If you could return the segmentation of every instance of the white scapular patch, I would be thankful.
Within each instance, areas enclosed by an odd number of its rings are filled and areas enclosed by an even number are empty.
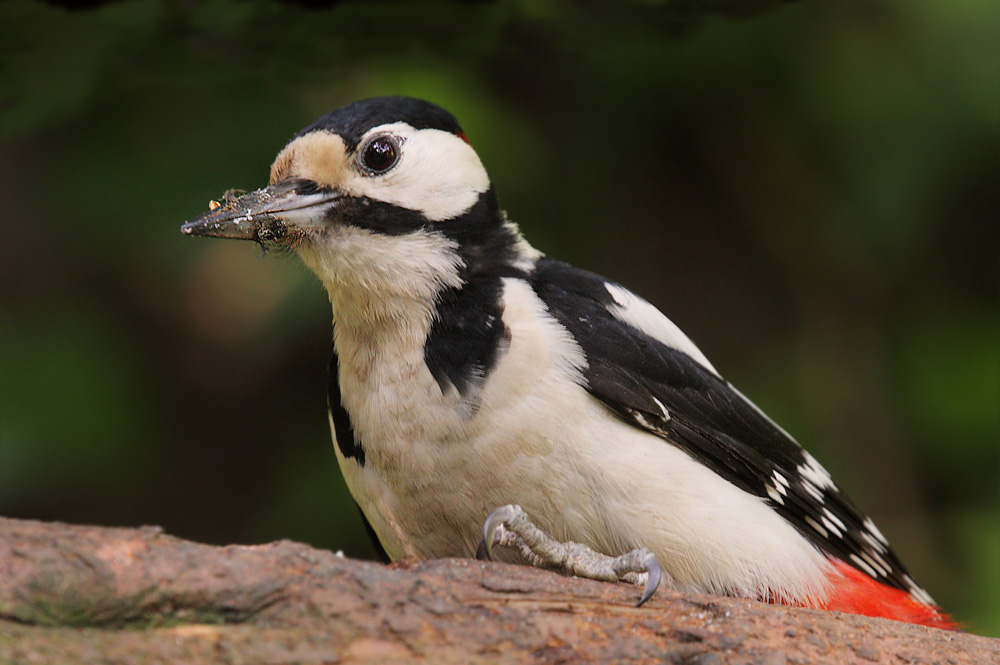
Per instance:
[[[717,376],[719,374],[700,350],[674,323],[650,303],[622,287],[606,281],[605,287],[617,304],[606,307],[608,311],[619,320],[646,334],[667,346],[686,354]]]
[[[405,123],[392,123],[373,128],[365,134],[359,144],[362,148],[369,139],[375,136],[388,134],[397,138],[400,145],[400,155],[396,165],[383,174],[372,176],[355,167],[355,175],[342,185],[344,192],[350,195],[362,196],[420,212],[430,221],[440,221],[456,217],[469,210],[489,187],[489,177],[474,149],[458,136],[442,130],[430,129],[417,130]]]

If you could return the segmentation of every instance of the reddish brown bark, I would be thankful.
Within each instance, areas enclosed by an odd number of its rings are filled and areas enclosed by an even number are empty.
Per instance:
[[[779,607],[715,596],[660,592],[644,608],[634,608],[639,589],[564,577],[528,568],[467,560],[412,562],[391,566],[349,560],[290,541],[258,546],[213,547],[173,538],[155,529],[117,529],[0,519],[0,662],[205,663],[377,663],[400,662],[455,663],[567,663],[658,662],[698,664],[751,663],[766,665],[789,663],[1000,663],[1000,641],[878,619]]]

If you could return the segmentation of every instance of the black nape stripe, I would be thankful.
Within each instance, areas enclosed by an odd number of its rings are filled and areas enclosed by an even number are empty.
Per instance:
[[[335,348],[331,343],[331,358],[329,368],[328,405],[333,423],[336,442],[343,456],[348,459],[355,458],[360,465],[364,467],[366,460],[365,451],[361,443],[356,436],[349,415],[342,403],[341,390],[339,384],[339,359]]]
[[[296,134],[296,138],[314,131],[324,130],[337,134],[344,140],[349,152],[355,151],[363,135],[374,127],[395,122],[404,122],[417,129],[437,129],[457,135],[462,135],[462,129],[454,116],[444,109],[427,101],[401,96],[387,96],[367,99],[348,104],[323,116]]]

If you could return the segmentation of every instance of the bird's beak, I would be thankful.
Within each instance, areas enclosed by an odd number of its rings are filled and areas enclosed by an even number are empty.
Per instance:
[[[181,226],[182,233],[189,235],[248,240],[259,242],[291,240],[305,232],[305,221],[310,217],[308,209],[326,206],[334,202],[337,197],[332,192],[317,193],[315,185],[308,181],[291,179],[237,197],[227,195],[223,202],[211,201],[207,212]]]

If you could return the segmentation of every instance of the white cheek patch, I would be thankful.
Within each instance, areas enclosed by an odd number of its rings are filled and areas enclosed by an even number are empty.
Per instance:
[[[359,172],[344,185],[344,191],[349,195],[362,196],[419,212],[432,222],[455,218],[469,210],[489,187],[489,177],[472,147],[461,138],[448,132],[432,129],[415,130],[404,122],[378,127],[370,131],[360,143],[359,151],[369,136],[386,133],[392,134],[401,139],[400,157],[397,165],[382,176],[368,176]]]
[[[648,302],[622,287],[606,282],[605,287],[616,303],[607,308],[613,316],[671,348],[678,350],[686,354],[717,376],[718,373],[701,351],[694,344],[674,323]]]

